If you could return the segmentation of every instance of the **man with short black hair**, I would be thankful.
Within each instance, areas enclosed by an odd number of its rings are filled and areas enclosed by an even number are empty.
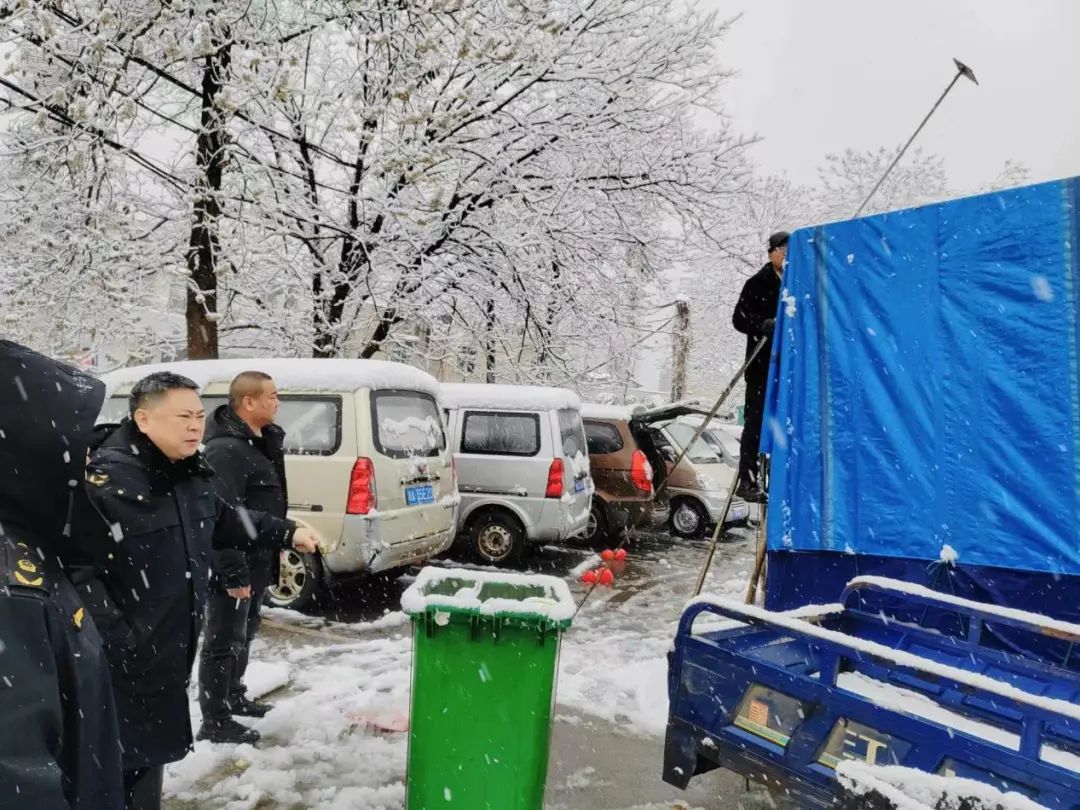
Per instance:
[[[223,743],[257,742],[259,733],[233,720],[231,716],[263,717],[272,707],[248,698],[243,682],[251,644],[259,629],[262,595],[273,580],[275,553],[269,549],[240,550],[223,548],[212,553],[207,615],[199,669],[199,695],[203,721],[197,737]],[[229,403],[216,408],[207,424],[205,454],[214,470],[220,495],[231,503],[284,519],[288,505],[284,458],[284,431],[274,423],[279,406],[277,390],[271,376],[259,371],[245,371],[235,377],[230,386]]]
[[[769,261],[745,282],[733,314],[732,324],[736,330],[747,335],[746,354],[748,359],[759,340],[767,338],[764,347],[745,370],[745,398],[744,421],[740,445],[740,460],[736,494],[748,501],[762,501],[764,497],[759,479],[759,448],[773,334],[789,237],[788,232],[780,231],[770,235],[767,245]]]
[[[109,428],[87,466],[87,494],[111,528],[111,535],[85,539],[97,576],[87,604],[103,636],[117,705],[123,756],[125,799],[128,810],[157,810],[160,804],[164,764],[183,758],[193,745],[186,690],[201,626],[212,549],[229,547],[316,550],[316,538],[310,530],[270,515],[243,510],[225,502],[214,490],[213,472],[199,451],[206,415],[194,381],[168,372],[157,372],[136,383],[130,395],[130,419]]]

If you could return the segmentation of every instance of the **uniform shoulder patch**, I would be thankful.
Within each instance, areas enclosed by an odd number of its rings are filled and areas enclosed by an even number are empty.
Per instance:
[[[25,588],[48,589],[39,563],[31,557],[31,549],[21,542],[14,548],[9,547],[8,567],[6,579],[8,585]]]
[[[104,486],[110,479],[108,474],[101,472],[96,472],[88,470],[86,474],[86,482],[91,485],[97,487]]]

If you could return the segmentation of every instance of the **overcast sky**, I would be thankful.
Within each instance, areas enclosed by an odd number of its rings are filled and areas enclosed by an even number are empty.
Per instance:
[[[794,181],[813,182],[823,154],[851,147],[864,149],[900,145],[911,133],[954,74],[953,56],[971,65],[981,86],[964,82],[956,86],[915,143],[944,157],[953,188],[966,191],[995,176],[1009,157],[1027,163],[1035,181],[1080,174],[1080,104],[1076,103],[1080,78],[1080,1],[1060,0],[698,0],[725,17],[744,14],[717,47],[721,61],[741,74],[725,87],[726,107],[741,129],[764,137],[754,152],[761,168],[769,173],[787,173]]]

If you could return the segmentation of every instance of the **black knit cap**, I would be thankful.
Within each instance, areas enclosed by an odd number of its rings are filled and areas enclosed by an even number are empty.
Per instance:
[[[768,251],[770,252],[775,249],[783,246],[788,243],[790,234],[785,231],[778,231],[771,235],[768,240]]]

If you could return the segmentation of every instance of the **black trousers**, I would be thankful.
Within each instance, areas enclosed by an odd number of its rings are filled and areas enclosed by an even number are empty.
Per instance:
[[[744,423],[740,443],[739,483],[751,486],[759,486],[759,449],[767,383],[766,379],[756,380],[746,379]]]
[[[124,771],[125,810],[160,810],[161,806],[163,782],[163,774],[164,766],[157,766]]]
[[[199,665],[199,696],[203,721],[225,720],[231,715],[230,701],[242,695],[245,689],[242,682],[249,660],[250,645],[260,627],[263,589],[253,589],[251,598],[239,600],[226,594],[213,593],[208,597],[204,636]]]

